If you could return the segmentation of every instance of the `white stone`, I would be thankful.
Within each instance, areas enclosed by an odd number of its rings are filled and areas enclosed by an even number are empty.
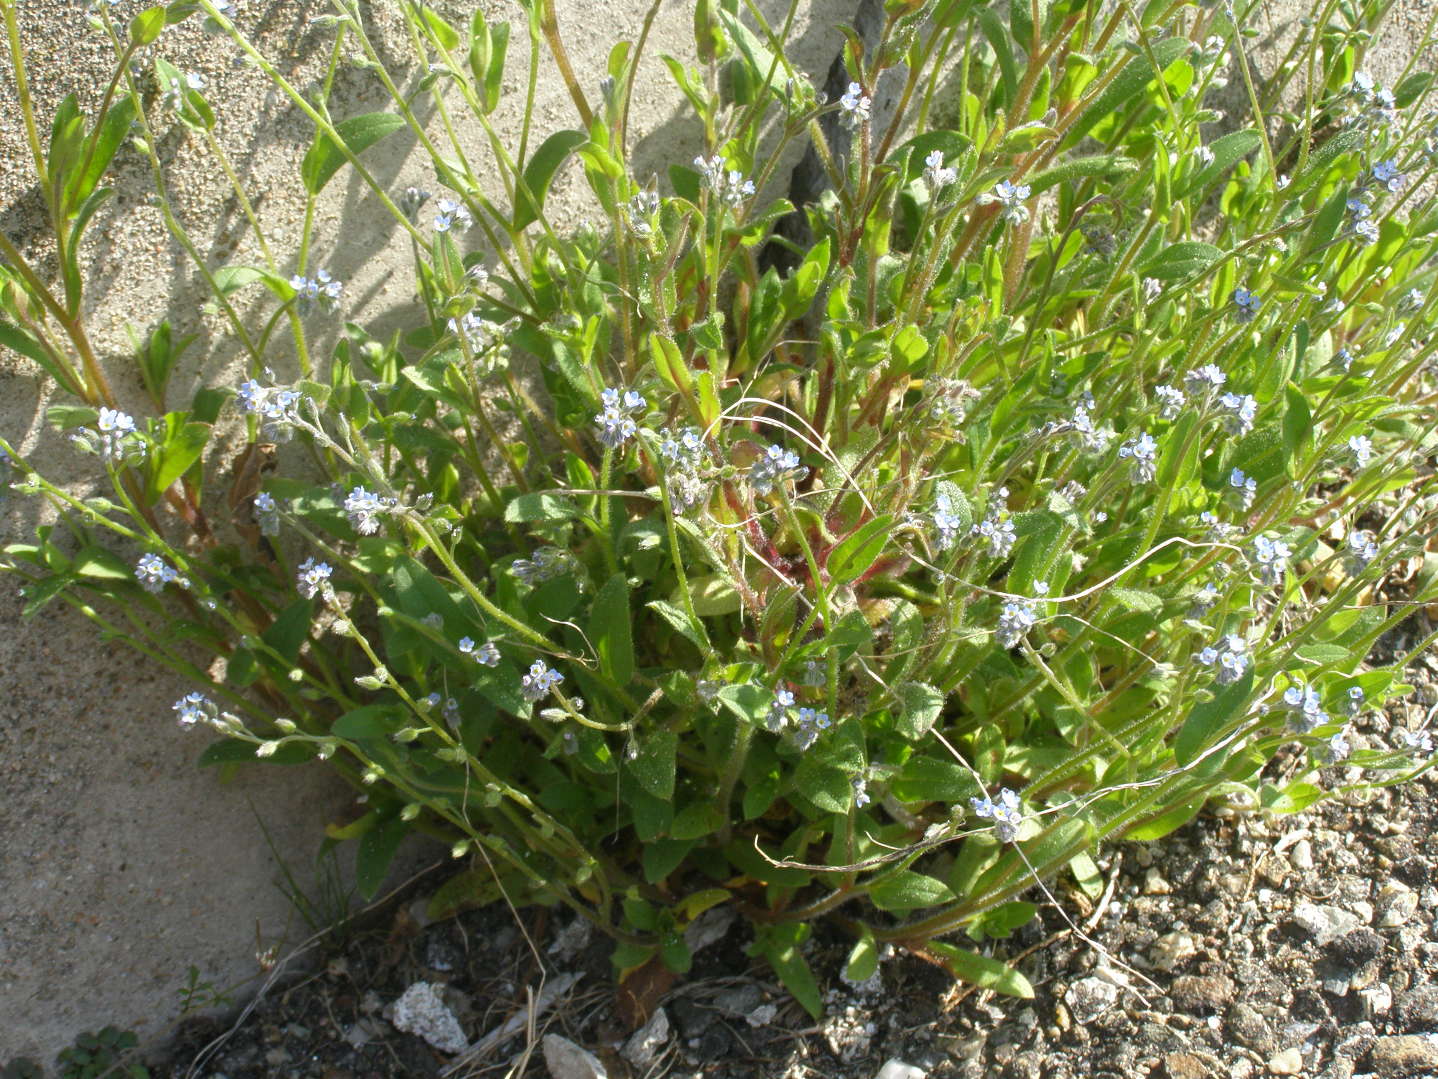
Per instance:
[[[885,1063],[877,1074],[875,1079],[926,1079],[927,1073],[921,1068],[891,1058]]]
[[[1298,1048],[1292,1047],[1280,1051],[1270,1058],[1267,1063],[1268,1071],[1275,1075],[1295,1075],[1300,1074],[1303,1068],[1302,1054]]]
[[[1153,942],[1149,949],[1149,958],[1155,968],[1161,971],[1170,972],[1186,960],[1198,954],[1197,943],[1191,933],[1174,930],[1164,935]]]
[[[1081,1025],[1091,1022],[1107,1011],[1118,1001],[1120,988],[1105,978],[1090,976],[1075,982],[1068,987],[1065,996],[1065,1001],[1075,1021]]]
[[[1294,906],[1291,918],[1321,946],[1341,936],[1363,924],[1358,916],[1335,906],[1327,905],[1321,906],[1302,900]]]
[[[648,1069],[657,1057],[670,1036],[670,1022],[662,1006],[656,1010],[646,1023],[629,1038],[622,1050],[622,1055],[639,1069]]]
[[[559,1035],[546,1034],[542,1044],[544,1057],[551,1079],[609,1079],[603,1065],[596,1057],[573,1042]]]
[[[457,1019],[443,1000],[437,987],[429,982],[415,982],[395,1002],[392,1009],[391,1021],[396,1028],[420,1037],[437,1050],[447,1053],[458,1053],[467,1048],[468,1041]]]

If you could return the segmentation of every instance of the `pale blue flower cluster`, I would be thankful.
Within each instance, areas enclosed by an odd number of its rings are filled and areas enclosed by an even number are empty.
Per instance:
[[[1291,712],[1289,724],[1297,733],[1305,735],[1328,722],[1330,718],[1328,714],[1322,707],[1321,696],[1312,686],[1304,683],[1300,678],[1289,676],[1292,684],[1284,691],[1282,699],[1284,704]]]
[[[933,513],[934,545],[937,551],[942,552],[949,550],[958,544],[964,520],[954,510],[952,501],[948,494],[941,490],[936,495]]]
[[[1245,474],[1242,470],[1235,467],[1231,470],[1226,494],[1241,510],[1246,511],[1250,509],[1256,496],[1256,482],[1254,478]]]
[[[703,185],[731,207],[737,207],[755,194],[756,189],[752,180],[745,179],[742,173],[737,170],[727,169],[722,158],[716,155],[710,158],[696,157],[693,162],[700,175]]]
[[[840,106],[844,113],[846,120],[855,124],[869,121],[872,105],[872,99],[863,90],[862,86],[857,82],[850,82],[845,93],[840,100]]]
[[[101,406],[94,430],[86,429],[71,435],[72,442],[81,450],[97,454],[108,463],[121,464],[143,458],[147,449],[145,437],[139,432],[132,416],[119,410]]]
[[[792,691],[780,685],[774,692],[774,697],[769,706],[764,721],[765,728],[771,732],[778,732],[786,726],[788,721],[788,710],[795,706],[795,696]]]
[[[1184,375],[1184,386],[1189,395],[1199,399],[1202,404],[1206,405],[1213,395],[1219,392],[1227,381],[1227,376],[1215,364],[1206,364]]]
[[[797,480],[807,474],[807,469],[802,467],[797,452],[775,445],[768,445],[750,467],[748,475],[749,483],[757,494],[764,495],[771,493],[776,485],[790,479]]]
[[[958,178],[958,173],[956,168],[944,165],[944,155],[942,151],[936,149],[926,156],[925,160],[924,179],[931,192],[936,192],[949,185],[956,183]]]
[[[1160,418],[1166,420],[1176,419],[1181,412],[1186,402],[1186,397],[1182,391],[1172,385],[1160,385],[1155,388],[1154,397],[1158,403]]]
[[[995,631],[996,640],[1004,648],[1012,648],[1037,621],[1037,612],[1030,600],[1007,601],[1002,607]]]
[[[216,705],[209,698],[198,692],[191,692],[175,702],[172,707],[181,726],[189,728],[201,723],[210,724],[217,715]]]
[[[1010,181],[1001,181],[996,186],[993,192],[980,194],[976,200],[978,205],[999,204],[1004,221],[1012,225],[1021,225],[1029,219],[1030,213],[1025,203],[1031,194],[1031,187],[1026,184],[1015,184]]]
[[[1157,442],[1147,431],[1141,431],[1137,437],[1124,443],[1117,452],[1119,459],[1131,459],[1130,479],[1133,483],[1140,484],[1152,482],[1156,472]]]
[[[798,712],[794,743],[801,751],[809,749],[818,739],[821,733],[829,729],[832,724],[828,714],[809,707],[800,707]]]
[[[972,527],[971,532],[987,542],[989,557],[1006,558],[1016,542],[1016,532],[1007,508],[1008,488],[1000,487],[995,492],[989,504],[985,518]]]
[[[299,593],[303,598],[308,599],[328,591],[333,571],[328,563],[307,557],[297,568],[297,586]]]
[[[552,546],[545,546],[536,550],[532,559],[517,559],[510,565],[510,572],[525,584],[533,586],[560,577],[572,570],[574,563],[573,556],[562,549]]]
[[[293,436],[293,426],[300,421],[299,410],[303,397],[299,391],[282,387],[267,387],[252,378],[241,383],[236,393],[236,403],[242,413],[259,416],[263,423],[263,432],[266,438],[276,441],[287,441]],[[272,378],[272,372],[265,372]]]
[[[497,666],[501,658],[497,646],[491,641],[486,641],[481,644],[477,645],[472,638],[467,636],[460,639],[458,643],[459,651],[481,665],[492,667]]]
[[[996,800],[989,797],[971,797],[970,801],[973,812],[979,818],[992,821],[995,835],[1002,842],[1013,842],[1017,837],[1022,826],[1024,818],[1020,796],[1014,791],[1006,787],[1001,790]]]
[[[595,416],[595,422],[599,430],[597,437],[601,444],[610,449],[618,449],[637,434],[638,428],[634,416],[643,414],[648,406],[642,394],[632,390],[621,391],[613,388],[606,388],[601,395],[602,412]]]
[[[351,526],[362,535],[372,535],[379,531],[379,516],[392,511],[395,503],[361,486],[355,486],[345,498],[344,508]]]
[[[1242,287],[1237,287],[1232,294],[1232,301],[1235,307],[1235,318],[1241,323],[1247,323],[1253,321],[1261,309],[1262,301],[1254,292]]]
[[[273,496],[266,492],[259,492],[253,499],[253,515],[262,535],[270,537],[277,536],[280,528],[279,506]]]
[[[1217,646],[1207,646],[1195,656],[1195,660],[1202,666],[1215,668],[1215,679],[1219,685],[1227,685],[1238,681],[1251,664],[1251,658],[1246,641],[1238,634],[1227,634],[1220,638]]]
[[[1365,530],[1354,530],[1347,535],[1345,547],[1345,562],[1348,573],[1352,576],[1356,576],[1364,571],[1379,556],[1379,547],[1373,532]]]
[[[157,594],[162,591],[167,584],[173,583],[182,588],[189,588],[189,580],[166,563],[158,554],[146,553],[138,559],[135,569],[136,579],[146,591]]]
[[[344,284],[334,279],[327,270],[321,269],[313,279],[299,274],[293,275],[289,282],[296,294],[296,298],[301,313],[307,313],[316,306],[328,314],[337,309]]]
[[[1251,557],[1256,573],[1263,584],[1273,586],[1281,582],[1287,567],[1287,561],[1292,552],[1288,544],[1280,540],[1275,540],[1263,534],[1254,538]]]
[[[447,198],[441,198],[436,204],[436,209],[433,225],[434,230],[438,233],[467,231],[474,223],[470,211],[460,202]]]
[[[530,701],[540,701],[563,680],[563,674],[548,667],[544,660],[536,660],[531,666],[529,672],[522,677],[520,690],[523,697]]]
[[[1223,413],[1222,422],[1227,433],[1240,436],[1248,433],[1253,428],[1257,407],[1257,400],[1251,395],[1240,395],[1232,393],[1225,393],[1219,399],[1219,404]]]

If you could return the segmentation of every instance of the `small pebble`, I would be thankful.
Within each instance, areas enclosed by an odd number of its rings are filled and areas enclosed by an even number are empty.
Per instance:
[[[1303,1069],[1303,1060],[1301,1052],[1297,1047],[1290,1047],[1279,1052],[1270,1057],[1267,1063],[1268,1072],[1275,1075],[1298,1075]]]
[[[921,1068],[891,1058],[885,1063],[877,1074],[875,1079],[926,1079],[927,1073]]]
[[[1398,1035],[1377,1037],[1367,1056],[1367,1066],[1380,1076],[1388,1077],[1415,1076],[1425,1072],[1438,1071],[1438,1042],[1426,1037],[1415,1035]]]
[[[1304,871],[1314,868],[1313,848],[1311,844],[1306,838],[1294,844],[1289,856],[1290,863],[1294,869]]]
[[[1172,893],[1172,886],[1162,875],[1157,867],[1151,867],[1146,871],[1143,888],[1143,893],[1147,895],[1168,895]]]

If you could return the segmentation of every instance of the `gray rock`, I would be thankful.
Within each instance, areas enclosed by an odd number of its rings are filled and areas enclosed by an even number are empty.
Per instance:
[[[1367,1056],[1367,1064],[1378,1076],[1405,1077],[1438,1070],[1438,1039],[1417,1035],[1390,1035],[1376,1038]]]
[[[1397,1013],[1401,1032],[1408,1033],[1431,1032],[1438,1033],[1438,985],[1422,985],[1401,995],[1398,1005]]]
[[[1271,1053],[1276,1047],[1275,1039],[1266,1020],[1255,1008],[1245,1002],[1238,1002],[1228,1011],[1227,1022],[1229,1034],[1240,1044],[1259,1053]]]
[[[1234,983],[1226,975],[1186,975],[1176,978],[1170,988],[1170,996],[1177,1006],[1190,1013],[1215,1013],[1223,1010],[1233,997]]]
[[[1389,881],[1379,892],[1377,898],[1377,927],[1382,928],[1395,928],[1405,925],[1418,909],[1419,895],[1399,881]]]
[[[551,1079],[609,1079],[602,1063],[592,1054],[562,1036],[547,1033],[542,1044],[544,1057]]]
[[[666,1011],[662,1007],[657,1009],[645,1024],[631,1035],[622,1050],[622,1055],[639,1069],[649,1069],[670,1037],[670,1023]]]
[[[902,1062],[896,1059],[890,1059],[884,1063],[874,1079],[926,1079],[927,1072],[916,1066]]]
[[[1331,941],[1358,928],[1362,923],[1357,916],[1338,907],[1327,905],[1317,905],[1303,900],[1294,906],[1290,919],[1321,947]]]
[[[1087,1024],[1109,1010],[1117,1002],[1120,990],[1111,981],[1091,975],[1072,983],[1066,991],[1065,1002],[1075,1022],[1082,1024]]]
[[[422,981],[413,984],[395,1001],[389,1019],[397,1029],[416,1035],[442,1053],[459,1053],[467,1047],[468,1041],[456,1017],[443,1000],[438,986]]]
[[[1171,1052],[1164,1057],[1164,1073],[1167,1079],[1209,1079],[1213,1072],[1203,1059],[1192,1053],[1184,1052]]]

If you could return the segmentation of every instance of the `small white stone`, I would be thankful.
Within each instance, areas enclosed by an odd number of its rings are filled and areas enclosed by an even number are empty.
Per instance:
[[[1155,968],[1161,971],[1169,972],[1188,959],[1198,954],[1197,943],[1191,934],[1175,930],[1160,937],[1150,946],[1148,955]]]
[[[1365,1014],[1371,1018],[1380,1018],[1387,1015],[1393,1006],[1393,991],[1386,983],[1378,982],[1362,990],[1358,994]]]
[[[1305,838],[1295,843],[1289,856],[1290,863],[1296,870],[1308,870],[1314,868],[1314,863],[1312,844]]]
[[[458,1053],[467,1048],[468,1041],[457,1019],[442,999],[438,987],[428,982],[415,982],[393,1004],[391,1021],[396,1028],[420,1037],[437,1050],[446,1053]]]
[[[622,1050],[622,1055],[641,1070],[647,1069],[651,1066],[670,1036],[670,1023],[666,1013],[662,1007],[657,1009],[647,1022],[629,1038]]]
[[[1145,895],[1168,895],[1172,893],[1172,886],[1162,875],[1157,867],[1151,867],[1146,871],[1143,889]]]
[[[556,1034],[546,1034],[542,1043],[545,1062],[552,1079],[608,1079],[604,1066],[595,1056],[571,1041]]]
[[[875,1079],[926,1079],[927,1073],[921,1068],[891,1058],[885,1063],[877,1074]]]
[[[1300,1074],[1303,1068],[1302,1054],[1298,1048],[1290,1047],[1275,1054],[1267,1062],[1268,1071],[1275,1075],[1295,1075]]]

